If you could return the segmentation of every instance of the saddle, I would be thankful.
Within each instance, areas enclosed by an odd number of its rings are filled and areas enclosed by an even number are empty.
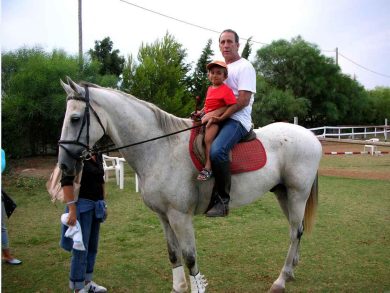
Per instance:
[[[255,133],[252,128],[248,135],[242,139],[239,143],[235,145],[229,155],[231,164],[230,165],[231,173],[235,174],[257,170],[263,167],[266,163],[267,159],[265,150],[261,141],[257,138]],[[204,134],[203,127],[199,127],[191,130],[189,146],[190,155],[194,165],[200,172],[205,164],[205,155]]]

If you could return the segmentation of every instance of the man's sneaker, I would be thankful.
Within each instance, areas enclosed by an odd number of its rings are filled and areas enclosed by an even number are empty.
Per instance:
[[[99,285],[92,281],[90,281],[84,288],[85,292],[101,293],[106,292],[107,292],[107,289],[104,287]]]

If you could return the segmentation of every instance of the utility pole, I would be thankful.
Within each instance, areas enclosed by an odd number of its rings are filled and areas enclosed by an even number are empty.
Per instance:
[[[79,33],[79,61],[80,71],[82,70],[83,66],[83,56],[82,39],[82,0],[78,0],[78,15]]]
[[[335,50],[336,54],[336,65],[338,65],[338,50],[337,46]]]

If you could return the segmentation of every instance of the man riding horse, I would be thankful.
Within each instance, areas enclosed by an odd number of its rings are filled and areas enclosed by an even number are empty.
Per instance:
[[[251,117],[252,107],[256,90],[256,73],[251,63],[238,55],[239,43],[239,37],[235,31],[229,29],[222,32],[219,38],[219,47],[222,54],[228,67],[228,77],[225,82],[233,91],[237,99],[237,103],[227,109],[220,117],[214,116],[209,119],[206,127],[214,123],[218,123],[220,127],[220,131],[212,144],[210,152],[210,156],[212,164],[212,169],[215,179],[215,184],[213,190],[214,206],[207,212],[206,216],[213,217],[225,216],[229,213],[229,208],[231,181],[229,154],[230,150],[243,138],[249,133],[252,125]]]

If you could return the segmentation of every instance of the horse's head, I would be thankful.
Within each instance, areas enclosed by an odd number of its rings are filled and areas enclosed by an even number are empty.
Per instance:
[[[92,147],[105,133],[105,128],[97,113],[91,105],[88,86],[80,86],[68,78],[68,84],[65,84],[61,79],[61,83],[67,94],[67,106],[62,129],[61,137],[59,143],[59,153],[58,162],[61,169],[66,175],[76,175],[81,168],[83,160],[88,159],[92,151]]]

